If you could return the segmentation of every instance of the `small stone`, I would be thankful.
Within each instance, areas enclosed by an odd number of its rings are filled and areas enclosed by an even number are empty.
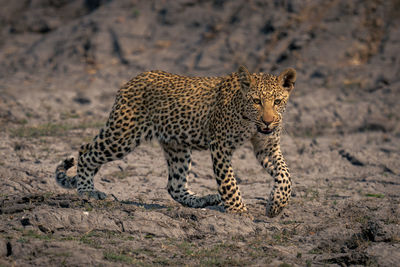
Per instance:
[[[22,218],[21,221],[20,221],[23,226],[31,225],[29,218]]]
[[[73,98],[74,101],[78,103],[83,105],[88,104],[92,103],[90,102],[92,101],[88,98],[81,96],[75,96],[77,97]]]

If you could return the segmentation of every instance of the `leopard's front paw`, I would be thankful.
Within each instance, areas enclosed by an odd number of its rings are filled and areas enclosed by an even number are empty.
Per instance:
[[[229,213],[238,215],[242,217],[248,218],[252,220],[255,218],[249,213],[249,212],[247,208],[243,203],[239,208],[234,206],[232,207],[225,207],[226,212]]]
[[[284,207],[285,206],[281,206],[277,205],[273,202],[269,202],[267,205],[266,211],[266,215],[271,218],[272,218],[280,214]]]
[[[89,191],[82,191],[77,193],[82,197],[93,198],[97,200],[102,200],[106,198],[107,196],[107,194],[103,192],[96,190],[93,190]]]
[[[248,212],[248,210],[246,206],[242,203],[240,203],[237,207],[234,203],[234,205],[225,205],[225,211],[229,213],[244,213]]]
[[[266,215],[271,218],[276,216],[280,214],[284,208],[288,205],[290,199],[291,193],[290,186],[288,190],[285,187],[286,191],[282,190],[282,186],[280,189],[276,188],[274,188],[271,192],[267,205],[266,210]]]

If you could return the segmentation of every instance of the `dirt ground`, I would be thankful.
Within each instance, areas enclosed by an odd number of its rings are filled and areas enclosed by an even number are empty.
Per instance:
[[[178,1],[56,0],[0,1],[0,266],[151,266],[155,265],[226,266],[397,266],[400,259],[400,1],[361,0],[211,1],[182,0]],[[98,189],[114,196],[101,201],[79,199],[75,191],[68,191],[56,185],[54,177],[55,165],[69,155],[76,154],[81,144],[90,140],[105,122],[119,86],[142,71],[156,69],[192,76],[218,76],[235,71],[243,63],[252,71],[278,74],[287,67],[295,67],[299,77],[285,115],[285,133],[282,138],[282,149],[292,173],[294,188],[292,201],[280,216],[271,219],[265,216],[266,199],[272,186],[272,179],[258,164],[248,143],[234,154],[234,166],[244,199],[254,220],[226,213],[219,206],[200,209],[185,208],[171,199],[166,190],[167,168],[158,143],[144,144],[124,159],[105,165],[94,179]],[[202,194],[216,192],[209,151],[194,152],[194,165],[190,185],[193,191]]]

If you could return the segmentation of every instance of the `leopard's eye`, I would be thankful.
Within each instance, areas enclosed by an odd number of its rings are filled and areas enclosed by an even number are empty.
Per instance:
[[[258,98],[253,98],[253,100],[254,104],[259,105],[263,104],[262,103],[260,99]]]
[[[276,99],[274,102],[275,105],[279,105],[281,103],[281,99]]]

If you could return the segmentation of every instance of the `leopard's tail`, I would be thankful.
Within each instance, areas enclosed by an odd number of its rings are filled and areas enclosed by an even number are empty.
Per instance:
[[[57,166],[55,174],[55,178],[57,183],[58,184],[62,187],[68,189],[72,189],[77,188],[77,176],[75,176],[71,177],[66,174],[67,170],[74,166],[75,162],[74,157],[69,157],[63,161]]]

